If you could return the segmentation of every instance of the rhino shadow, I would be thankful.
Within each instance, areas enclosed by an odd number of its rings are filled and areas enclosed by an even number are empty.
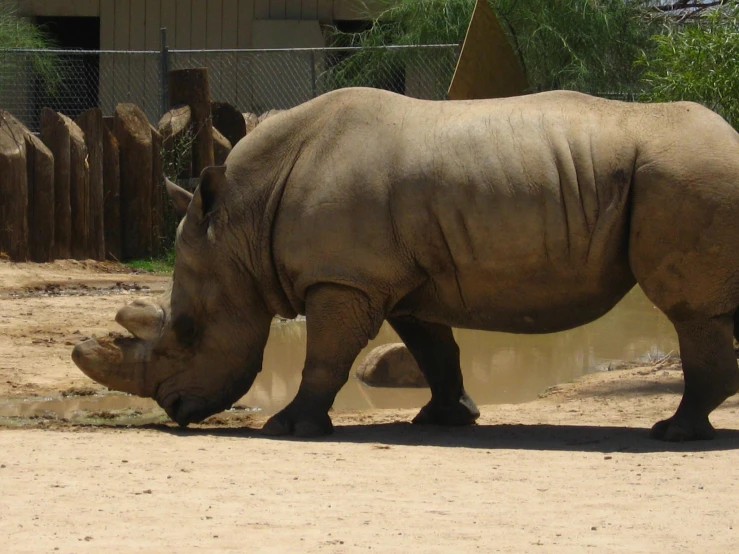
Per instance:
[[[739,449],[739,429],[718,429],[715,440],[677,443],[659,441],[649,438],[649,428],[614,426],[529,424],[487,424],[464,427],[437,427],[415,426],[408,422],[391,422],[382,424],[336,425],[334,435],[312,439],[299,439],[291,436],[269,437],[261,435],[260,430],[252,427],[228,428],[177,428],[161,425],[151,425],[147,427],[161,432],[183,437],[201,435],[223,437],[303,442],[372,444],[379,447],[406,446],[426,446],[481,449],[493,451],[502,449],[546,451],[597,452],[605,453],[624,452],[634,453],[731,451]]]

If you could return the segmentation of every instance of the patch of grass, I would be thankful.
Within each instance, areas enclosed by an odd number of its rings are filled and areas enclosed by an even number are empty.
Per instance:
[[[161,256],[157,258],[144,259],[140,260],[132,260],[125,263],[127,266],[137,270],[154,273],[167,274],[171,274],[173,270],[175,253],[173,249],[167,251]]]

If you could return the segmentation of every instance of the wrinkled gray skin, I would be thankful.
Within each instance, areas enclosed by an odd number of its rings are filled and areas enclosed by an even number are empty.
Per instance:
[[[138,302],[121,310],[116,319],[137,338],[85,342],[74,348],[74,360],[87,375],[113,388],[153,398],[182,426],[225,409],[247,392],[259,370],[272,316],[307,315],[308,346],[301,384],[295,399],[264,426],[266,434],[322,435],[333,430],[328,412],[358,353],[388,320],[411,351],[430,384],[432,397],[414,422],[459,425],[473,423],[479,412],[464,390],[452,326],[515,333],[549,333],[582,325],[604,315],[638,282],[652,302],[670,317],[679,335],[686,390],[675,416],[654,425],[652,436],[668,440],[706,439],[715,434],[707,415],[739,388],[739,370],[732,345],[739,323],[739,135],[717,115],[693,103],[638,105],[598,99],[571,92],[553,92],[501,100],[446,102],[419,101],[379,90],[345,88],[268,119],[236,145],[223,168],[208,168],[194,197],[170,185],[176,206],[187,213],[178,230],[172,290],[153,305]]]

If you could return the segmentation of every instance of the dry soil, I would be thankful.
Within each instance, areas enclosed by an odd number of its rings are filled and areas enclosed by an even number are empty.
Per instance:
[[[665,444],[647,439],[647,428],[676,409],[682,387],[678,361],[667,359],[647,367],[631,364],[550,389],[534,402],[518,405],[483,406],[479,425],[462,429],[421,428],[408,424],[414,411],[392,410],[334,413],[335,435],[321,440],[267,439],[258,433],[265,416],[245,411],[220,415],[185,431],[165,422],[138,426],[72,423],[56,417],[6,418],[0,430],[0,551],[5,552],[479,552],[598,553],[625,552],[737,552],[739,517],[739,415],[736,397],[729,400],[711,417],[720,433],[715,441],[686,444]],[[136,297],[162,291],[166,277],[128,273],[119,265],[88,262],[59,262],[52,264],[14,264],[0,261],[0,405],[24,398],[105,392],[82,375],[70,361],[70,348],[83,337],[115,330],[114,315],[117,308]]]

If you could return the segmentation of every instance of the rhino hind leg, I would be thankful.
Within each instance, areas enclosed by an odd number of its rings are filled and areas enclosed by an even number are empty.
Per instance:
[[[670,441],[704,440],[714,438],[715,431],[708,419],[709,414],[725,400],[739,390],[739,369],[733,345],[733,338],[736,333],[736,322],[732,315],[679,322],[674,322],[678,334],[685,384],[683,397],[675,415],[668,419],[657,423],[651,430],[650,437]]]
[[[328,412],[332,406],[336,395],[348,379],[351,367],[358,354],[377,333],[383,320],[380,310],[375,309],[366,295],[362,292],[347,286],[330,284],[320,284],[312,287],[306,293],[307,352],[300,386],[295,398],[282,410],[267,421],[262,431],[266,436],[293,435],[300,437],[314,437],[332,434],[333,426]]]
[[[467,425],[474,423],[480,415],[476,406],[464,389],[459,357],[459,350],[449,326],[421,321],[411,316],[389,318],[389,323],[398,334],[413,356],[424,375],[431,390],[432,398],[413,420],[414,424]]]

